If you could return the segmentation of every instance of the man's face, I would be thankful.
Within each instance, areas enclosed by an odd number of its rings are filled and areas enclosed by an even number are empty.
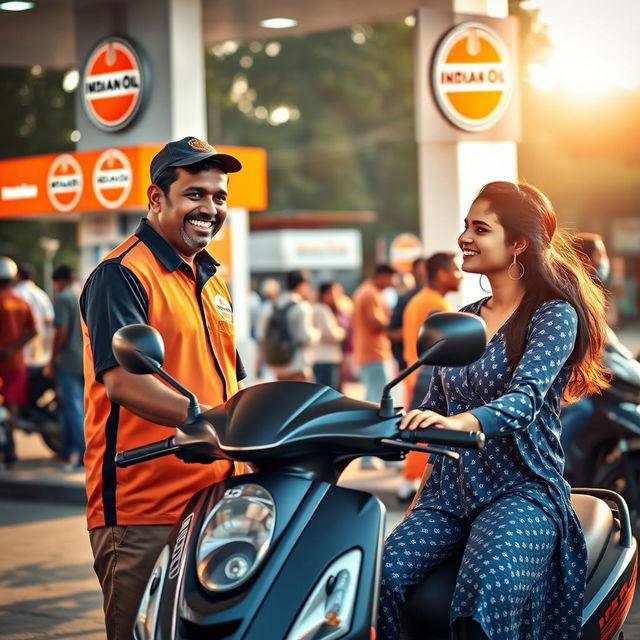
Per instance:
[[[167,197],[157,185],[149,186],[150,217],[156,225],[156,229],[173,247],[181,256],[193,256],[208,245],[215,234],[220,230],[227,216],[227,195],[228,175],[221,170],[214,168],[194,174],[178,167],[178,178],[170,186],[169,193]]]
[[[451,265],[446,269],[440,269],[437,276],[440,278],[443,288],[446,292],[453,292],[458,291],[463,277],[463,273],[461,269],[461,259],[457,257],[451,261]]]

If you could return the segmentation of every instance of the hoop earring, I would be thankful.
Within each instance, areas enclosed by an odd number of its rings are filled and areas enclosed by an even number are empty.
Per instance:
[[[513,260],[512,264],[508,267],[508,275],[510,279],[514,280],[518,280],[522,279],[525,273],[525,269],[522,263],[518,262],[516,253],[514,253]],[[516,271],[520,269],[518,276],[512,275],[512,270],[515,266]]]
[[[482,277],[486,277],[486,275],[485,274],[481,274],[479,280],[479,285],[482,290],[487,293],[492,293],[491,289],[485,289],[483,286],[482,281]]]

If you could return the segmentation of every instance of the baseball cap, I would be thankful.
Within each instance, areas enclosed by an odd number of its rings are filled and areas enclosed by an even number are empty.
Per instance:
[[[217,152],[215,148],[207,142],[191,136],[188,136],[178,141],[169,142],[151,161],[150,170],[151,182],[154,183],[160,174],[168,167],[179,167],[191,165],[206,159],[212,159],[220,163],[227,173],[232,173],[240,171],[242,167],[241,163],[233,156]]]

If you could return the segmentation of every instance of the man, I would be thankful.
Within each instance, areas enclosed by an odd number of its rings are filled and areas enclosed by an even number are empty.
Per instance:
[[[310,274],[306,271],[300,270],[291,270],[286,275],[286,291],[278,297],[270,312],[266,313],[262,319],[258,334],[264,354],[265,362],[271,369],[278,380],[313,381],[312,367],[313,345],[318,341],[320,334],[313,324],[313,310],[309,300],[312,294]],[[280,364],[270,359],[269,338],[270,326],[274,314],[281,314],[281,323],[285,323],[285,337],[291,342],[291,356],[288,362]]]
[[[410,363],[406,362],[403,353],[403,329],[402,322],[404,310],[411,299],[419,292],[423,289],[427,282],[426,258],[420,257],[413,260],[411,271],[415,282],[415,286],[407,292],[399,297],[391,315],[391,318],[387,330],[387,335],[390,339],[392,352],[400,370],[403,370]]]
[[[364,281],[353,294],[354,305],[352,321],[354,362],[360,368],[360,377],[365,386],[365,396],[368,401],[379,402],[383,389],[391,375],[392,357],[390,341],[386,334],[390,318],[390,313],[384,302],[382,291],[388,287],[392,286],[396,272],[392,267],[386,264],[379,264],[375,268],[373,277]]]
[[[427,281],[426,286],[409,301],[405,309],[402,320],[403,332],[403,354],[407,364],[411,364],[417,360],[418,356],[416,344],[420,326],[429,315],[435,312],[451,310],[444,297],[447,293],[458,291],[463,276],[458,258],[452,253],[440,252],[434,254],[426,261]],[[411,452],[407,455],[403,468],[403,479],[397,493],[399,501],[405,501],[412,498],[422,476],[427,459],[427,455],[417,452]],[[427,393],[431,375],[431,367],[423,367],[407,378],[412,400],[409,408],[417,408]]]
[[[61,457],[69,459],[64,471],[72,472],[82,470],[85,445],[83,428],[84,412],[84,387],[82,343],[82,333],[77,290],[72,269],[66,265],[60,265],[53,270],[52,278],[56,295],[54,302],[54,336],[50,364],[45,369],[44,374],[50,376],[54,374],[61,398],[61,404],[65,427]]]
[[[36,334],[35,322],[28,303],[14,291],[13,282],[17,272],[17,267],[14,261],[7,257],[0,257],[0,393],[9,412],[7,440],[5,447],[5,463],[13,464],[17,460],[13,436],[13,431],[17,425],[19,408],[25,404],[27,399],[27,372],[23,348]]]
[[[85,416],[88,522],[95,569],[102,587],[108,640],[131,639],[135,615],[148,577],[170,529],[190,497],[197,491],[232,474],[235,466],[227,461],[188,465],[172,455],[126,469],[115,468],[115,452],[169,437],[173,431],[166,428],[186,422],[188,400],[152,375],[132,375],[117,365],[111,346],[112,334],[121,327],[132,323],[146,323],[158,329],[165,343],[165,369],[198,396],[203,411],[220,404],[236,393],[245,374],[235,346],[232,308],[228,289],[216,270],[219,265],[205,249],[222,226],[227,216],[228,174],[241,170],[241,163],[232,156],[218,153],[211,145],[194,137],[168,143],[150,162],[151,183],[148,189],[148,217],[140,222],[135,234],[106,256],[90,276],[81,295],[85,363]]]
[[[51,351],[53,335],[53,326],[54,312],[53,305],[47,293],[35,284],[34,279],[35,270],[31,264],[24,263],[18,266],[18,270],[14,289],[29,305],[33,314],[37,332],[37,336],[25,345],[25,359],[28,369],[39,371],[51,361]]]

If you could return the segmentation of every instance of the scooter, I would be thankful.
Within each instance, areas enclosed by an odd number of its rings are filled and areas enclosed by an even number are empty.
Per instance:
[[[136,640],[189,639],[332,640],[342,638],[369,640],[375,638],[376,610],[384,525],[384,505],[371,494],[335,486],[342,471],[354,459],[368,454],[395,460],[411,449],[457,458],[449,447],[484,447],[484,435],[431,428],[410,432],[397,430],[400,414],[393,406],[390,389],[421,365],[462,366],[480,358],[487,343],[483,321],[475,315],[460,313],[440,313],[425,320],[418,341],[419,360],[386,385],[380,405],[347,398],[327,386],[298,382],[269,383],[244,389],[221,406],[199,415],[197,398],[162,370],[163,346],[158,332],[141,324],[124,327],[113,336],[114,353],[121,367],[135,374],[157,374],[190,399],[188,422],[165,440],[117,454],[116,465],[126,466],[181,451],[197,456],[250,462],[256,473],[230,478],[195,494],[174,527],[151,574],[139,608],[134,630]],[[615,511],[602,499],[587,494],[581,518],[588,542],[590,569],[582,639],[610,638],[621,629],[633,596],[638,556],[624,500],[608,492],[605,498],[615,500]],[[438,620],[448,620],[450,592],[436,583],[429,597],[443,597],[440,607],[412,636],[417,639],[449,637],[436,635]]]
[[[603,363],[612,374],[611,386],[600,395],[591,397],[593,411],[571,444],[572,461],[572,484],[579,486],[593,486],[616,491],[623,496],[629,507],[634,531],[640,531],[640,365],[621,344],[609,341],[603,353]]]

